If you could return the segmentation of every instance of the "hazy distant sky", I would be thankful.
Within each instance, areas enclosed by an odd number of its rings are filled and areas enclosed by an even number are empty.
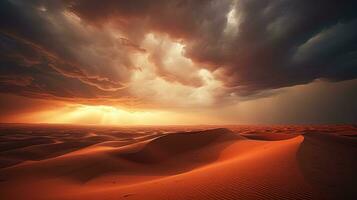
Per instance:
[[[136,124],[219,124],[252,123],[357,123],[357,0],[235,0],[64,0],[1,0],[0,7],[0,122],[86,123],[131,125]]]

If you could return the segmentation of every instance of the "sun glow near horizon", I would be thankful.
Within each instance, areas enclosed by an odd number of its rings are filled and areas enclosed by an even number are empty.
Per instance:
[[[185,116],[181,113],[157,110],[130,110],[107,105],[69,105],[57,109],[53,109],[29,113],[16,117],[19,122],[41,123],[60,124],[82,124],[105,125],[169,125],[192,124],[201,123],[202,117],[198,118],[194,116]]]

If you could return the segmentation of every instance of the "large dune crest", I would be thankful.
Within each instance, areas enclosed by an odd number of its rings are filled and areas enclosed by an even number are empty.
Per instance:
[[[219,129],[214,129],[205,131],[189,132],[175,133],[167,135],[157,138],[150,142],[137,152],[121,155],[125,158],[131,161],[145,163],[149,163],[162,162],[166,160],[174,158],[183,154],[211,146],[221,143],[238,139],[244,139],[228,129],[221,128]]]

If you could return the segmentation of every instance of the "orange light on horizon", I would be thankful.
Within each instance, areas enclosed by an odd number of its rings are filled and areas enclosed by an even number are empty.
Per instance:
[[[133,110],[133,111],[106,105],[69,105],[56,109],[45,110],[28,113],[18,116],[15,121],[29,123],[40,123],[63,124],[83,124],[106,125],[170,125],[193,124],[202,123],[202,117],[188,116],[186,114],[177,112],[156,110]]]

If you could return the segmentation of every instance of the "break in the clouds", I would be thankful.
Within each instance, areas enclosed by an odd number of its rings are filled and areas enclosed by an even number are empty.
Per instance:
[[[71,0],[55,1],[33,0],[29,1],[13,0],[5,0],[0,2],[0,88],[1,92],[37,98],[63,99],[69,101],[94,101],[98,100],[140,104],[151,106],[208,106],[244,97],[255,98],[274,89],[309,83],[317,79],[332,81],[354,80],[357,76],[357,26],[356,1],[318,0],[265,0],[206,0],[202,1],[186,0]]]

